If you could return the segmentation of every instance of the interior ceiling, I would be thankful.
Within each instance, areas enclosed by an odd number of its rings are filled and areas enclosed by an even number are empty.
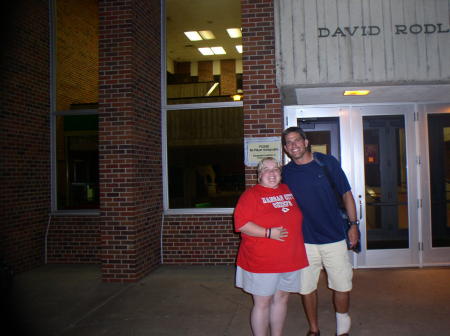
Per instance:
[[[166,0],[166,14],[167,56],[171,59],[178,62],[229,59],[242,59],[241,55],[235,50],[235,45],[242,45],[242,38],[231,39],[226,32],[226,28],[241,28],[240,0]],[[213,32],[216,38],[213,40],[193,41],[189,41],[183,31],[193,31],[205,30],[209,30]],[[197,49],[199,47],[213,47],[215,46],[222,46],[227,51],[226,55],[203,56]]]

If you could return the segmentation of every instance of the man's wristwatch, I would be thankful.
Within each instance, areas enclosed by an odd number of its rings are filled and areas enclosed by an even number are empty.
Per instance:
[[[359,220],[354,220],[356,221],[348,221],[348,222],[350,226],[353,225],[359,225],[360,224]]]

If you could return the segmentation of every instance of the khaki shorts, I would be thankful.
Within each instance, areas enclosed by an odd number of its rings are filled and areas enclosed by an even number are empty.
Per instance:
[[[248,272],[237,265],[236,274],[236,287],[242,288],[246,292],[254,295],[263,296],[272,296],[279,290],[289,292],[298,293],[300,289],[300,270],[283,273],[256,273]]]
[[[328,287],[333,290],[341,292],[346,292],[352,290],[352,280],[353,272],[349,257],[345,240],[328,244],[305,244],[306,251],[308,259],[310,265],[300,271],[300,289],[299,293],[304,295],[311,293],[316,290],[321,270],[324,268],[327,274],[328,282]]]

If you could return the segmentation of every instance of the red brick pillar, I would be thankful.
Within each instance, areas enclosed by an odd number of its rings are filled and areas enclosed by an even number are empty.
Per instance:
[[[244,125],[244,137],[265,137],[280,136],[282,131],[282,124],[283,116],[281,106],[281,97],[280,92],[276,85],[275,48],[274,15],[273,0],[241,0],[241,8],[243,36],[243,46],[244,50],[243,57]],[[253,185],[257,182],[255,168],[246,167],[246,185]]]
[[[100,0],[99,5],[99,137],[100,167],[101,255],[103,281],[136,281],[155,268],[160,262],[160,234],[162,219],[162,186],[160,80],[161,76],[160,61],[160,1],[133,0],[110,1]]]

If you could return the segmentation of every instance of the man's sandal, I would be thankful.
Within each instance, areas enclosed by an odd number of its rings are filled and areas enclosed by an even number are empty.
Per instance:
[[[307,335],[305,336],[320,336],[320,331],[315,332],[311,331],[308,331]]]

